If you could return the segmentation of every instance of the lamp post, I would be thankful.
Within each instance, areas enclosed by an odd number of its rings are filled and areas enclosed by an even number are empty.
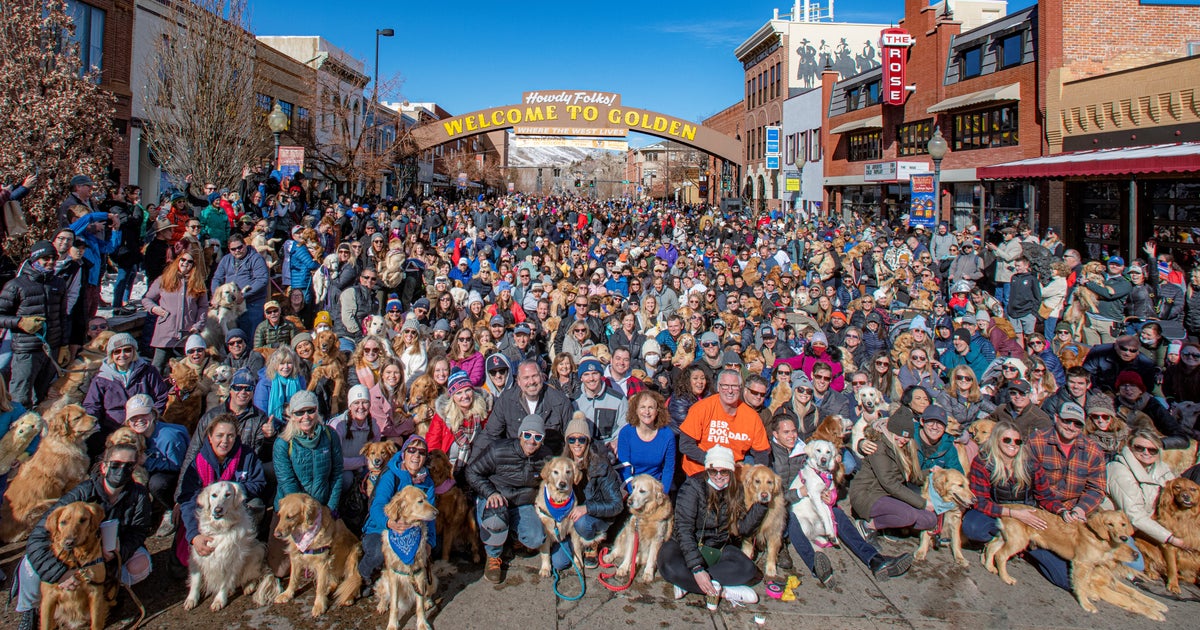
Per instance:
[[[934,215],[935,221],[941,222],[940,200],[941,202],[940,183],[940,177],[941,163],[949,149],[948,145],[940,130],[940,125],[935,130],[927,145],[927,150],[934,163],[934,178],[933,183],[935,199],[934,200]]]
[[[267,118],[267,124],[273,134],[274,139],[275,155],[274,163],[275,169],[279,169],[280,134],[288,129],[288,119],[282,110],[277,99]]]
[[[382,144],[381,140],[378,136],[377,126],[377,113],[379,70],[379,37],[391,37],[395,34],[394,30],[390,28],[375,30],[375,43],[374,74],[372,80],[372,93],[370,115],[371,136],[370,141],[377,155],[382,149]]]

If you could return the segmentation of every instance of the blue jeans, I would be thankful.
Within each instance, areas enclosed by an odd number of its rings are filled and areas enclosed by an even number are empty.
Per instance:
[[[545,534],[540,520],[533,505],[514,507],[510,506],[491,512],[501,520],[497,527],[489,528],[484,526],[484,514],[486,507],[486,499],[481,497],[476,500],[476,520],[482,533],[486,539],[487,533],[503,534],[506,539],[511,536],[511,531],[515,526],[517,538],[524,546],[534,550],[538,548],[545,542]],[[487,557],[498,557],[503,549],[503,542],[499,545],[484,545]]]
[[[837,528],[838,538],[864,565],[868,564],[872,558],[879,554],[878,550],[864,540],[851,520],[841,508],[834,506],[833,511],[834,521]],[[815,554],[810,542],[806,537],[797,519],[789,509],[788,513],[787,532],[793,547],[811,573],[815,562]]]
[[[1026,552],[1026,559],[1052,584],[1071,593],[1069,563],[1050,551],[1043,549],[1031,549]]]
[[[993,539],[999,532],[998,519],[989,516],[977,510],[972,509],[965,513],[962,520],[962,533],[970,542],[985,543]]]
[[[134,264],[127,268],[122,266],[118,267],[113,291],[112,306],[116,308],[122,307],[129,298],[130,293],[140,265]]]
[[[842,463],[845,476],[849,477],[854,475],[860,467],[859,459],[855,453],[848,448],[843,448],[842,453]]]
[[[263,311],[266,299],[261,299],[255,302],[250,302],[246,303],[247,311],[237,318],[237,326],[250,338],[248,343],[252,344],[254,335],[257,327],[265,318]]]
[[[1044,320],[1043,333],[1048,339],[1052,339],[1055,334],[1055,331],[1059,318],[1051,317]]]
[[[1010,283],[1006,282],[995,282],[995,291],[994,296],[1003,306],[1007,307],[1007,304],[1009,296]]]

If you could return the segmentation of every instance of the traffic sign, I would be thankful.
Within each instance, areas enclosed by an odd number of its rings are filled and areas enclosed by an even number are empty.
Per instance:
[[[766,168],[769,170],[779,170],[779,156],[775,156],[768,156],[765,158],[766,164]]]

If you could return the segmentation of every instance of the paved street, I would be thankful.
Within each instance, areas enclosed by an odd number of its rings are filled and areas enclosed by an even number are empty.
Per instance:
[[[440,608],[432,619],[434,627],[500,630],[704,627],[741,630],[755,628],[754,614],[765,615],[765,628],[848,628],[1088,628],[1092,630],[1138,628],[1195,628],[1200,609],[1198,602],[1168,602],[1167,622],[1159,625],[1101,602],[1096,616],[1082,611],[1070,595],[1052,588],[1025,562],[1013,560],[1009,570],[1019,583],[1009,588],[978,565],[978,553],[969,553],[973,565],[965,570],[952,565],[948,552],[938,552],[926,565],[915,565],[907,576],[876,585],[864,568],[845,551],[833,550],[830,555],[839,579],[835,589],[823,590],[815,580],[806,577],[795,602],[787,603],[772,600],[738,609],[723,601],[717,613],[708,612],[698,595],[675,601],[668,586],[661,581],[649,586],[637,585],[625,593],[609,593],[590,575],[586,597],[576,602],[556,601],[549,580],[538,578],[536,558],[515,560],[504,585],[496,586],[481,580],[481,568],[455,572],[445,564],[438,567]],[[387,617],[374,613],[374,602],[360,601],[350,608],[333,610],[317,622],[307,615],[312,602],[309,590],[303,590],[295,603],[256,609],[248,598],[238,597],[221,613],[209,612],[207,599],[196,611],[182,611],[185,587],[158,571],[137,591],[147,604],[149,619],[144,628],[179,630],[195,628],[256,628],[286,630],[290,628],[384,628]],[[16,618],[11,609],[0,616],[0,627],[16,627]],[[564,575],[563,591],[573,595],[577,584],[573,575]],[[909,543],[884,542],[889,553],[912,547]],[[161,553],[154,558],[161,565]]]

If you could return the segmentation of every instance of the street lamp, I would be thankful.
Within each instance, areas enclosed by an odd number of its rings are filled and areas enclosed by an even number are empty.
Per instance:
[[[940,202],[941,198],[940,189],[940,177],[941,163],[949,149],[948,145],[940,130],[940,125],[935,130],[927,145],[927,150],[934,163],[934,178],[933,183],[935,199],[934,200],[934,215],[935,221],[941,221]]]
[[[278,169],[280,141],[280,134],[288,129],[288,120],[287,115],[282,111],[278,99],[274,105],[272,110],[267,117],[267,124],[273,134],[275,150],[275,168]]]

